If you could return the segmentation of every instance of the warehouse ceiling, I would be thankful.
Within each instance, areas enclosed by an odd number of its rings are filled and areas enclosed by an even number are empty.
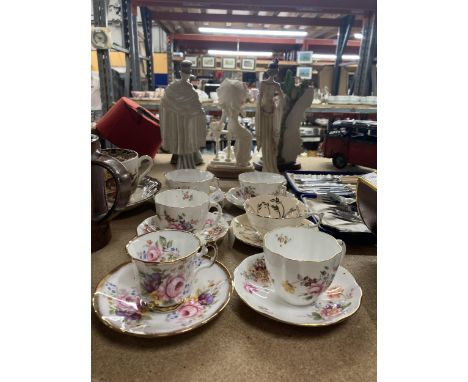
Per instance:
[[[353,13],[356,17],[352,32],[361,32],[362,19],[367,13],[376,11],[376,0],[280,0],[249,0],[216,0],[206,1],[200,0],[188,1],[162,0],[133,0],[133,6],[145,6],[152,12],[152,18],[166,30],[174,34],[197,34],[199,27],[225,27],[245,29],[294,30],[302,30],[308,33],[307,38],[320,39],[332,39],[336,38],[341,17]]]

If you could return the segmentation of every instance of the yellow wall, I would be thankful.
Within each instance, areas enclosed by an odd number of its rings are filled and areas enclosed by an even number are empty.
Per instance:
[[[154,53],[153,56],[154,64],[154,68],[153,73],[160,73],[164,74],[168,73],[167,60],[167,53]],[[111,50],[110,55],[111,67],[126,67],[125,58],[125,53],[112,51]],[[97,54],[95,50],[91,50],[91,71],[98,71]]]

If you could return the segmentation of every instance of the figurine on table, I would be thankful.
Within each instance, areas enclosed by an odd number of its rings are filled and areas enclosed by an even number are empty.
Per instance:
[[[278,60],[276,59],[269,64],[267,72],[268,78],[260,83],[259,95],[257,99],[256,118],[256,136],[258,149],[262,151],[262,171],[269,172],[279,173],[277,166],[278,147],[283,111],[284,96],[280,83],[276,82],[275,79],[279,72]]]
[[[197,93],[189,81],[191,73],[191,69],[192,65],[191,61],[185,60],[180,63],[181,70],[180,73],[181,79],[175,81],[168,86],[161,101],[160,112],[160,122],[162,138],[162,143],[165,150],[177,155],[177,168],[195,168],[196,164],[201,163],[201,155],[199,152],[200,147],[205,146],[206,140],[206,117]]]

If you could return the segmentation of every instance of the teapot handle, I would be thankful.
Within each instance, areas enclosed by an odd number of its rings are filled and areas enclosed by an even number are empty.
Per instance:
[[[91,161],[91,166],[95,165],[103,167],[108,170],[114,179],[116,184],[116,195],[115,200],[111,208],[103,216],[99,216],[94,220],[98,223],[108,220],[126,207],[131,195],[131,186],[132,180],[131,176],[126,169],[120,162],[109,156],[101,153],[97,153],[97,158]]]

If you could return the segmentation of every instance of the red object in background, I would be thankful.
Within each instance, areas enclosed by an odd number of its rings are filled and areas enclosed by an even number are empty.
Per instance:
[[[332,158],[334,166],[340,169],[345,167],[348,163],[354,165],[359,165],[372,168],[377,170],[377,126],[375,122],[371,121],[338,121],[334,122],[327,134],[322,145],[323,156],[327,158]]]
[[[118,147],[130,149],[137,151],[139,155],[148,155],[154,158],[161,144],[161,135],[159,123],[159,119],[147,110],[128,98],[122,96],[97,123],[96,128],[100,136],[106,139]]]

